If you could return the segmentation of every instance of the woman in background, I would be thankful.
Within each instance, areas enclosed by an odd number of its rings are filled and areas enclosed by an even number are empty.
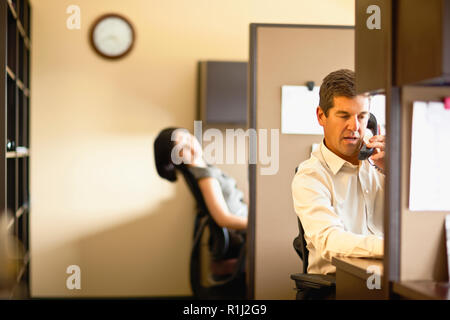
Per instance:
[[[243,193],[237,188],[235,180],[225,174],[219,169],[209,164],[204,160],[202,147],[196,138],[185,129],[179,128],[166,128],[160,132],[154,143],[155,164],[159,175],[163,178],[173,182],[177,179],[176,172],[177,165],[184,165],[192,174],[197,181],[200,190],[205,201],[206,206],[217,225],[230,229],[239,230],[245,230],[247,227],[248,205],[243,201]]]

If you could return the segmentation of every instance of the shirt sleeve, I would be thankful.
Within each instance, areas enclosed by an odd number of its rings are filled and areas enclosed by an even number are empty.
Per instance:
[[[294,178],[292,184],[292,191],[294,206],[297,215],[300,219],[305,233],[305,240],[313,245],[325,260],[331,261],[332,257],[371,257],[378,258],[383,256],[383,238],[375,235],[361,235],[346,231],[344,225],[332,205],[332,196],[330,191],[327,186],[328,182],[326,177],[321,175],[314,170],[304,169],[300,169]]]
[[[189,169],[192,174],[195,178],[197,180],[210,177],[215,177],[214,173],[212,169],[208,167],[198,167],[193,166],[189,167]]]
[[[373,210],[374,214],[372,218],[373,225],[375,226],[374,230],[373,230],[375,234],[382,236],[383,234],[384,207],[384,203],[385,185],[384,183],[385,179],[385,175],[377,170],[374,170],[376,175],[377,183],[377,190],[376,195],[374,199],[374,208]]]

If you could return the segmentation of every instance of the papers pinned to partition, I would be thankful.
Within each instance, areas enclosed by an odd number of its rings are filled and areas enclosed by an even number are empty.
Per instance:
[[[414,102],[413,107],[411,153],[409,208],[413,211],[450,211],[450,110],[445,109],[444,103],[436,102]]]
[[[281,130],[283,134],[306,134],[323,135],[323,129],[319,124],[316,115],[316,109],[319,104],[319,86],[315,86],[311,91],[305,86],[290,86],[286,85],[282,87],[281,116]]]
[[[380,125],[380,134],[385,136],[386,132],[386,123],[385,118],[386,102],[386,98],[384,94],[377,94],[371,96],[369,101],[370,107],[369,109],[372,114],[374,114],[377,120],[378,125]]]

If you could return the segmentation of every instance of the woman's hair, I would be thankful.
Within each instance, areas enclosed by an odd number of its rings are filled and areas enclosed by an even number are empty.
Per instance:
[[[162,130],[158,135],[154,142],[154,150],[155,162],[156,168],[158,173],[161,177],[170,181],[177,181],[176,168],[174,164],[171,159],[171,152],[176,143],[171,139],[174,131],[181,128],[171,127]]]

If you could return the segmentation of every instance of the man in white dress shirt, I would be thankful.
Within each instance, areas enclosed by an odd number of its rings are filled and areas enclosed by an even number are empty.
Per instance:
[[[299,165],[297,172],[292,182],[292,189],[294,208],[302,224],[309,253],[308,273],[333,273],[337,270],[331,263],[332,257],[366,257],[381,258],[383,254],[383,212],[384,190],[384,157],[385,141],[384,136],[379,135],[372,137],[367,145],[368,148],[375,148],[373,155],[367,160],[358,160],[359,151],[363,143],[362,139],[365,133],[369,116],[368,97],[355,94],[355,76],[353,71],[344,69],[330,73],[324,78],[320,90],[320,105],[316,111],[318,120],[324,131],[324,138],[319,148],[311,153],[311,157]]]

